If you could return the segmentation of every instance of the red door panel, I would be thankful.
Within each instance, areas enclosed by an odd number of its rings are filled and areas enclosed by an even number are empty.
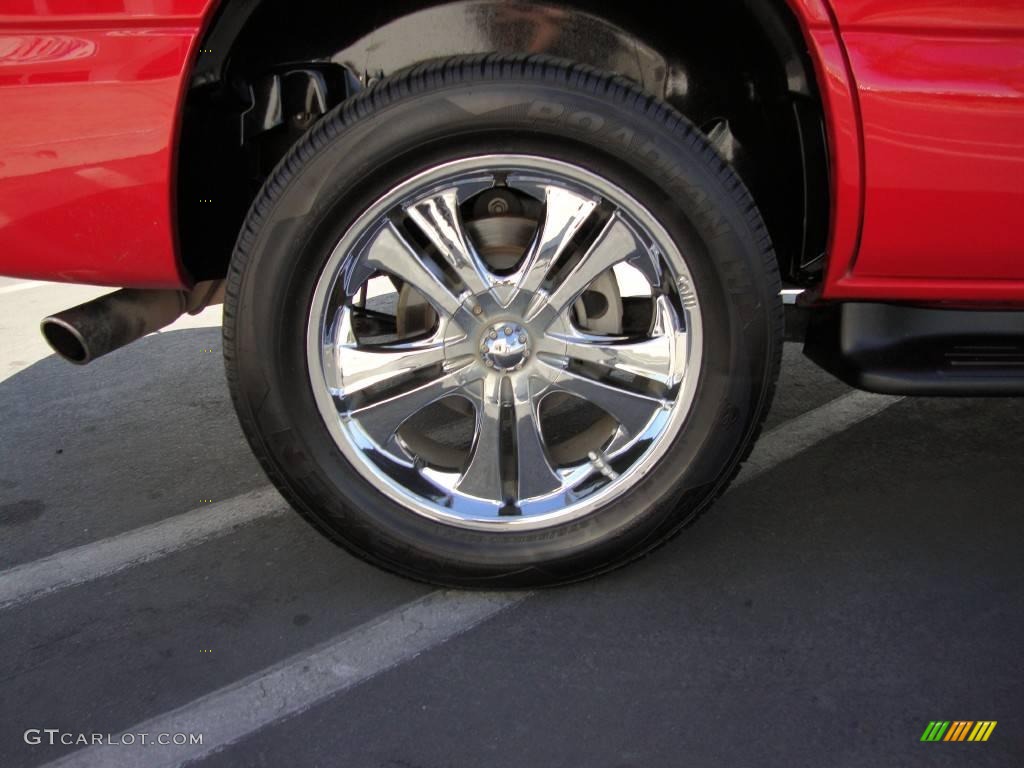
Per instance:
[[[859,89],[865,148],[867,194],[860,251],[853,270],[856,276],[935,278],[1024,279],[1024,56],[1024,38],[924,37],[853,32],[844,36]]]
[[[834,0],[834,7],[857,90],[862,125],[865,196],[859,249],[852,267],[831,271],[825,296],[1024,301],[1024,120],[1024,3],[1017,0]]]
[[[975,30],[1017,32],[1021,30],[1023,5],[1020,0],[833,0],[837,18],[842,28],[848,30],[867,27],[876,29],[888,26],[901,29],[939,30],[944,29],[959,32]]]

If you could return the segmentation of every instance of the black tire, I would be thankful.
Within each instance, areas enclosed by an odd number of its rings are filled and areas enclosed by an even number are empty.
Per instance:
[[[309,522],[348,551],[379,566],[419,580],[462,587],[531,587],[579,580],[616,568],[651,551],[696,518],[723,490],[750,451],[772,399],[780,362],[783,319],[779,276],[769,235],[749,192],[731,169],[685,117],[622,78],[550,58],[481,56],[425,64],[394,76],[336,108],[293,148],[265,184],[247,216],[230,265],[224,314],[224,346],[228,381],[244,432],[272,482]],[[307,373],[305,333],[312,292],[332,246],[349,223],[387,188],[438,162],[488,150],[546,154],[596,170],[643,202],[678,243],[684,244],[698,294],[706,340],[698,390],[684,428],[649,475],[614,502],[576,521],[523,533],[471,531],[429,520],[396,504],[365,480],[343,457],[319,415]]]

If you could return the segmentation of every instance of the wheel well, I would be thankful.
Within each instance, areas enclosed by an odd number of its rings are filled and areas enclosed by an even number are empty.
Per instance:
[[[370,4],[296,3],[291,0],[225,0],[204,37],[185,101],[178,159],[178,229],[183,265],[196,280],[222,277],[247,209],[276,163],[321,114],[380,77],[417,62],[450,55],[489,52],[547,53],[622,74],[673,105],[702,129],[748,185],[772,235],[783,277],[802,284],[813,284],[822,273],[829,214],[828,162],[822,106],[804,41],[785,0],[717,0],[687,5],[686,15],[669,17],[652,4],[607,2],[553,4],[499,0],[473,0],[437,5],[425,0],[383,0]]]

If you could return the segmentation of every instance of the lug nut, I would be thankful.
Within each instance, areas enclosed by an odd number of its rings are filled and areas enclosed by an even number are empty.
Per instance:
[[[504,329],[504,333],[507,337],[508,336],[512,334],[512,330],[511,327],[507,326]]]
[[[524,334],[519,334],[518,339],[519,343],[523,343],[525,344],[527,340],[527,336]]]
[[[497,332],[492,330],[489,334],[489,338],[493,340],[498,338],[497,337]]]
[[[528,349],[527,349],[522,352],[522,356],[524,359],[529,357],[530,353]]]

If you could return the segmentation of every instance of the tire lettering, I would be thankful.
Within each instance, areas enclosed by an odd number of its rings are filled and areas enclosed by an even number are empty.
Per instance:
[[[527,113],[527,117],[535,120],[558,121],[565,112],[565,106],[554,102],[546,102],[536,101],[531,103]]]
[[[571,113],[566,119],[567,124],[575,128],[592,133],[598,133],[605,124],[604,118],[594,113],[582,111]]]

